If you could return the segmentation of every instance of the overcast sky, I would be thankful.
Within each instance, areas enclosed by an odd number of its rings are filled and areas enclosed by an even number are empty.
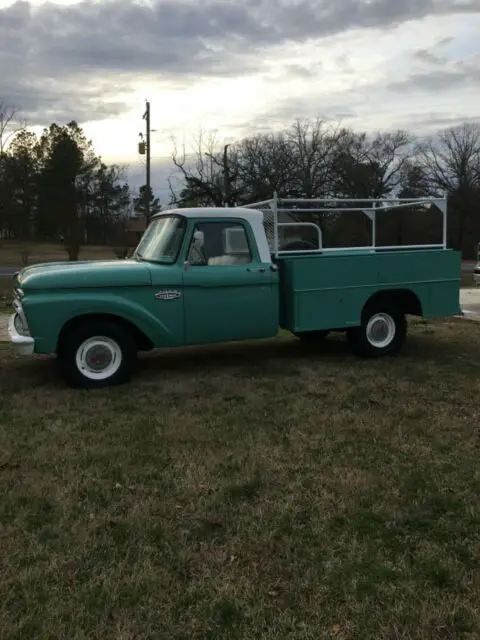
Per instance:
[[[248,133],[290,123],[293,119],[320,116],[339,120],[363,131],[403,127],[420,134],[466,120],[480,118],[480,0],[164,0],[134,3],[123,0],[65,2],[0,1],[0,97],[17,106],[30,125],[41,127],[54,121],[61,123],[74,119],[80,122],[104,160],[130,164],[133,182],[143,182],[142,159],[136,153],[146,97],[151,101],[153,134],[154,184],[164,197],[165,177],[171,166],[162,161],[171,151],[171,135],[189,143],[201,128],[216,131],[219,142],[236,139]]]

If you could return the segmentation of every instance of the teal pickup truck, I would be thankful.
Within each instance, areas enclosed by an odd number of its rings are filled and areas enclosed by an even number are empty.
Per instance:
[[[331,214],[335,202],[328,200],[281,200],[276,198],[247,207],[174,209],[155,215],[130,260],[43,263],[27,267],[14,275],[13,302],[15,313],[10,317],[8,327],[10,340],[24,354],[55,354],[64,378],[72,387],[97,388],[126,382],[134,370],[138,351],[233,341],[272,338],[281,327],[313,345],[332,331],[345,331],[353,353],[367,358],[397,353],[405,339],[407,314],[432,318],[459,314],[461,254],[446,247],[446,203],[442,200],[425,199],[402,201],[349,201],[354,207],[342,202],[342,211],[363,211],[372,221],[372,245],[365,247],[324,248],[319,224],[298,221],[303,213]],[[412,245],[400,247],[376,247],[375,224],[378,211],[403,206],[435,206],[444,214],[443,242],[436,245]]]

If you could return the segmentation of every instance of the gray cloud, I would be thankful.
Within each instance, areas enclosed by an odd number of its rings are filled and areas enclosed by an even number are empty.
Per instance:
[[[419,49],[413,52],[413,57],[417,60],[428,65],[432,65],[436,66],[445,64],[447,60],[444,56],[440,56],[431,50],[425,49]]]
[[[266,113],[259,115],[254,119],[254,123],[257,127],[264,128],[274,128],[281,125],[286,122],[291,122],[298,119],[301,120],[317,116],[328,121],[344,121],[351,120],[357,117],[356,111],[352,108],[345,108],[349,101],[348,99],[341,103],[334,103],[324,100],[320,94],[316,100],[313,96],[307,100],[302,96],[290,96],[281,100],[277,100],[274,105],[271,105]]]
[[[155,82],[165,81],[186,84],[197,78],[207,76],[228,76],[254,72],[262,68],[265,50],[290,42],[299,43],[361,28],[387,28],[415,18],[461,12],[480,12],[480,0],[466,0],[460,5],[454,0],[336,0],[229,0],[157,0],[150,4],[133,4],[124,0],[101,2],[86,0],[74,5],[61,6],[48,3],[35,7],[22,0],[0,11],[0,57],[2,64],[0,95],[20,105],[26,116],[37,124],[43,124],[55,118],[86,120],[120,113],[125,109],[131,83],[140,77]],[[312,70],[291,68],[288,73],[309,75]]]
[[[452,36],[449,36],[442,38],[436,43],[437,45],[437,47],[442,47],[447,45],[453,42],[456,39]]]
[[[477,124],[480,123],[480,117],[467,117],[453,114],[448,116],[441,113],[432,113],[419,115],[413,114],[409,114],[409,124],[419,132],[431,130],[436,131],[445,128],[456,127],[462,124],[467,123]]]
[[[321,69],[320,65],[316,65],[314,68],[298,64],[285,64],[282,71],[286,76],[292,76],[300,78],[309,79],[317,77],[319,72]]]
[[[412,52],[412,56],[415,61],[431,66],[443,66],[447,63],[448,59],[438,51],[442,49],[447,45],[450,44],[456,39],[452,36],[439,39],[430,49],[423,48],[419,48]]]
[[[480,81],[480,53],[467,60],[450,63],[446,62],[442,59],[434,56],[435,67],[429,70],[411,73],[407,78],[389,83],[386,88],[390,91],[401,93],[416,91],[429,93],[440,92],[446,89],[450,90],[473,86]]]
[[[88,76],[84,78],[78,75],[75,82],[61,82],[44,80],[44,82],[20,81],[14,89],[8,93],[4,91],[7,100],[16,107],[21,115],[26,117],[29,125],[46,126],[53,122],[62,122],[74,119],[81,122],[118,116],[125,112],[129,106],[126,100],[119,100],[116,96],[116,92],[106,83],[94,81]]]

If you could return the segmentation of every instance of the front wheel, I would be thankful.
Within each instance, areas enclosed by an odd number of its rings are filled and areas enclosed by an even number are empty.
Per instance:
[[[137,350],[134,338],[123,326],[115,323],[103,321],[92,321],[72,329],[63,337],[57,353],[58,361],[62,375],[71,387],[88,389],[101,388],[122,384],[129,380],[136,362]]]
[[[349,329],[347,335],[349,344],[353,352],[358,356],[372,358],[395,354],[401,349],[405,341],[407,325],[405,315],[401,310],[393,304],[385,302],[368,305],[363,312],[360,326]]]

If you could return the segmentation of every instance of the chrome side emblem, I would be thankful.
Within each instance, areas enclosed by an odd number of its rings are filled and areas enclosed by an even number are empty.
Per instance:
[[[164,290],[157,292],[155,295],[155,299],[160,300],[174,300],[179,298],[182,297],[182,293],[180,291],[176,290]]]

